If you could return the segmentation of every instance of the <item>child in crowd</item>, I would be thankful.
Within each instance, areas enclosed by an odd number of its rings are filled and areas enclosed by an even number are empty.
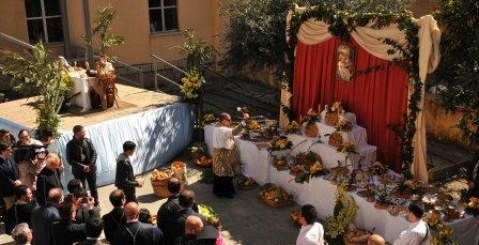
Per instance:
[[[220,219],[219,220],[218,216],[213,216],[208,218],[207,219],[207,223],[212,226],[215,227],[218,231],[218,236],[216,240],[216,244],[214,245],[226,245],[226,242],[225,244],[224,240],[221,235],[222,225]]]

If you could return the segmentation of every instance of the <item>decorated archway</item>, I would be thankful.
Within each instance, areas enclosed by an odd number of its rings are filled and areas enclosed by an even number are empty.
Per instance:
[[[289,81],[282,94],[282,108],[281,117],[283,124],[287,116],[292,120],[306,113],[308,109],[340,100],[346,102],[349,109],[357,114],[359,123],[366,127],[370,141],[378,147],[378,158],[388,164],[393,170],[400,171],[407,177],[413,174],[416,179],[427,182],[425,122],[421,110],[423,106],[424,85],[428,73],[433,72],[439,62],[439,48],[440,32],[432,16],[425,16],[419,19],[413,18],[410,12],[404,12],[398,15],[388,14],[358,14],[352,15],[345,12],[337,12],[324,4],[310,8],[297,7],[288,14],[288,35],[290,48],[289,53],[290,68],[287,73]],[[347,67],[341,64],[342,58],[351,64]]]

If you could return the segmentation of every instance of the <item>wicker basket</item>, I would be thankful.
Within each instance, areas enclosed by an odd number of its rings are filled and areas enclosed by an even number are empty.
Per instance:
[[[307,123],[305,127],[305,134],[307,137],[314,138],[318,137],[319,129],[316,123]]]
[[[330,126],[335,126],[337,123],[339,119],[339,117],[338,113],[326,113],[325,118],[325,124],[326,124]]]
[[[170,192],[168,190],[168,183],[169,179],[165,179],[167,180],[153,181],[151,181],[151,182],[153,189],[155,195],[160,198],[165,198],[169,196],[170,194]]]
[[[200,158],[202,158],[200,157],[198,158],[196,158],[194,162],[195,162],[196,167],[201,168],[211,168],[212,166],[212,162],[210,163],[205,163],[207,164],[202,163]]]
[[[285,207],[290,206],[294,203],[293,202],[292,200],[286,200],[278,202],[273,201],[275,200],[271,200],[264,198],[261,194],[260,197],[263,203],[272,208],[278,209],[281,208]]]
[[[334,147],[338,147],[342,144],[343,140],[343,138],[340,132],[335,132],[331,134],[328,141],[328,144]]]
[[[366,231],[362,230],[349,230],[351,231],[347,231],[343,236],[344,244],[347,245],[367,245],[368,243],[368,239],[370,235],[370,233]]]

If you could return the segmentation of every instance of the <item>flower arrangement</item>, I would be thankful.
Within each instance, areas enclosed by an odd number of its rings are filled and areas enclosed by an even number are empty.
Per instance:
[[[236,181],[237,186],[241,189],[247,191],[247,190],[251,190],[257,186],[257,183],[253,178],[244,176],[239,176],[237,180]]]
[[[339,120],[337,124],[335,126],[336,130],[346,132],[350,132],[352,129],[352,122],[344,120]]]
[[[325,167],[324,166],[321,162],[317,161],[310,167],[310,172],[311,176],[318,176],[323,175],[328,173],[328,169]]]
[[[370,172],[374,175],[380,175],[384,174],[388,172],[388,168],[387,165],[380,163],[382,162],[377,161],[369,168]]]
[[[398,187],[398,191],[401,192],[409,192],[412,194],[421,194],[421,190],[420,183],[411,179],[404,179],[399,185]]]
[[[204,204],[199,204],[198,207],[199,214],[200,214],[206,219],[208,219],[212,217],[216,217],[218,216],[217,214],[212,207]]]
[[[203,81],[202,77],[201,76],[198,72],[193,72],[191,73],[187,73],[181,80],[182,84],[180,90],[181,88],[181,92],[186,100],[193,100],[198,99],[200,95],[199,94],[202,87]]]
[[[319,121],[319,116],[318,112],[317,112],[312,108],[310,108],[307,113],[305,117],[304,117],[300,120],[301,124],[306,123],[313,123]]]
[[[282,207],[284,205],[290,203],[292,203],[293,199],[293,196],[285,191],[280,187],[270,183],[267,183],[261,187],[260,194],[260,196],[264,203],[271,207],[276,208]]]
[[[334,215],[326,218],[325,224],[325,228],[326,234],[333,238],[343,235],[348,229],[353,222],[357,212],[358,207],[353,199],[350,195],[346,193],[346,186],[342,184],[337,186],[336,204],[334,210]]]
[[[479,215],[479,199],[475,197],[471,197],[469,200],[465,209],[466,212],[475,216],[475,217]]]
[[[298,133],[300,128],[300,125],[295,121],[291,121],[286,127],[286,132],[291,134]]]
[[[351,141],[347,141],[342,143],[338,146],[337,151],[343,153],[356,153],[356,148],[354,144],[355,143],[349,142]]]
[[[335,102],[330,106],[326,106],[326,109],[327,113],[338,113],[338,114],[344,111],[342,102],[341,101],[337,101]]]
[[[454,245],[458,243],[450,239],[450,237],[453,231],[453,230],[450,226],[444,225],[441,221],[441,215],[439,211],[435,210],[433,211],[432,211],[431,215],[425,218],[425,220],[429,227],[431,231],[432,235],[432,245]]]
[[[217,120],[215,116],[213,115],[215,114],[210,113],[209,114],[205,114],[203,117],[203,123],[204,125],[213,123],[214,122]]]
[[[271,143],[272,146],[267,150],[272,151],[280,151],[288,149],[291,149],[292,145],[293,145],[291,141],[288,141],[287,137],[281,137],[274,139]]]
[[[261,126],[258,121],[254,120],[251,120],[248,124],[249,131],[250,130],[256,132],[262,131],[261,130]]]
[[[199,142],[194,142],[191,147],[188,148],[189,152],[192,157],[193,158],[195,158],[197,156],[199,156],[206,155],[207,149],[207,147],[205,143]]]

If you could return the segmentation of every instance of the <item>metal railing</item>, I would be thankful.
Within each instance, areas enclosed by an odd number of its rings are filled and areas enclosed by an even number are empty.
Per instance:
[[[126,72],[126,73],[121,72],[117,72],[117,77],[121,80],[131,85],[141,87],[139,88],[144,88],[144,73],[142,69],[128,64],[119,60],[117,60],[113,63],[118,66],[115,68],[117,71],[123,69],[130,70],[134,71],[135,76],[137,73],[138,77],[138,81],[136,81],[125,76],[125,75],[129,75],[133,73],[131,73]]]
[[[33,49],[34,47],[34,46],[30,44],[16,38],[8,35],[4,33],[0,32],[0,39],[3,40],[8,41],[8,42],[18,46],[20,46],[23,48],[29,49]]]
[[[159,69],[161,65],[162,64],[174,69],[175,70],[179,72],[183,75],[184,75],[188,74],[184,70],[160,57],[154,54],[152,54],[153,60],[153,70],[154,74],[155,90],[159,91],[158,84],[158,79],[160,78],[174,85],[179,88],[181,87],[181,84],[180,84],[165,76],[161,74],[160,75]]]

